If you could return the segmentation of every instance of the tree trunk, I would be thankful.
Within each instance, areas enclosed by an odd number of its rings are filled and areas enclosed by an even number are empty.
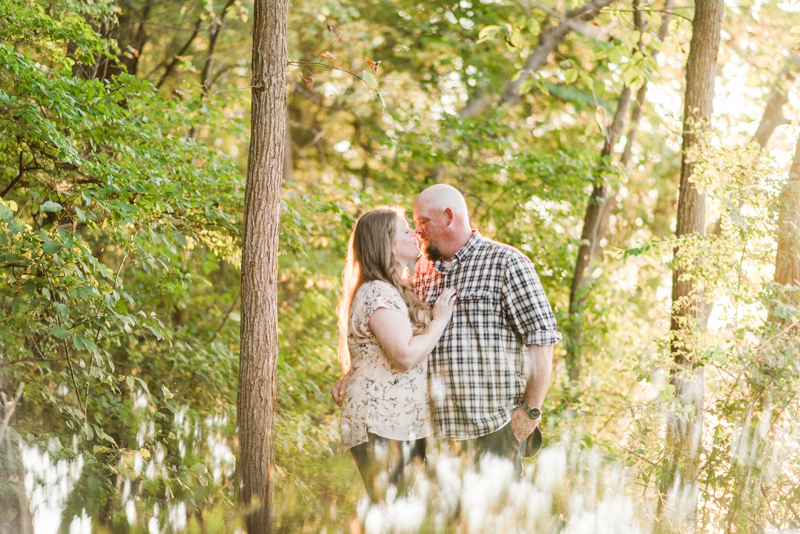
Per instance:
[[[790,123],[789,119],[783,115],[783,106],[788,102],[788,94],[796,79],[800,70],[800,55],[790,53],[785,65],[778,77],[770,93],[765,110],[758,128],[753,138],[754,142],[758,143],[761,148],[765,148],[770,138],[778,126]]]
[[[625,126],[625,116],[630,105],[632,90],[625,86],[620,96],[617,109],[607,135],[600,157],[601,161],[596,181],[587,206],[578,254],[572,280],[570,295],[569,316],[565,327],[566,337],[566,363],[570,380],[574,382],[579,378],[582,365],[582,340],[586,292],[590,281],[588,277],[599,254],[599,244],[607,232],[609,219],[613,208],[613,201],[617,194],[617,188],[606,183],[603,171]],[[619,165],[624,168],[628,163],[632,154],[632,144],[645,98],[647,85],[643,84],[637,92],[636,101],[631,117],[631,127],[628,132],[628,139]],[[665,13],[659,32],[659,39],[663,41],[667,36],[670,17],[669,13],[674,0],[666,0],[664,8]],[[641,0],[633,0],[635,26],[643,34],[645,23],[643,15],[639,10]]]
[[[592,193],[587,206],[578,254],[570,292],[569,318],[566,329],[567,335],[567,354],[566,363],[570,380],[575,381],[579,377],[582,361],[581,354],[583,323],[583,311],[585,304],[585,291],[588,285],[586,279],[590,265],[596,259],[601,237],[598,236],[602,220],[608,220],[611,210],[612,198],[609,194],[611,186],[607,183],[603,172],[607,165],[613,149],[624,127],[624,122],[630,102],[632,90],[626,86],[621,93],[616,112],[601,153],[598,174]],[[638,0],[633,3],[638,7]]]
[[[702,366],[693,370],[690,342],[695,326],[703,316],[702,296],[699,288],[683,269],[676,267],[673,272],[671,336],[671,352],[675,364],[670,381],[675,388],[675,396],[678,403],[686,407],[691,415],[668,414],[666,431],[669,474],[661,488],[665,493],[677,483],[691,486],[695,482],[697,474],[697,448],[702,431],[704,383]],[[676,237],[692,235],[705,236],[706,216],[706,194],[699,192],[691,180],[695,164],[687,159],[687,153],[696,141],[696,132],[712,114],[716,66],[724,8],[724,0],[703,0],[696,3],[691,42],[687,65],[680,189],[676,231]],[[682,253],[679,246],[673,251],[677,262]]]
[[[778,199],[778,226],[776,234],[777,248],[774,281],[787,288],[800,288],[800,139],[799,137],[787,181],[783,187]],[[737,459],[732,470],[735,475],[731,499],[726,518],[726,533],[739,532],[748,532],[752,530],[751,522],[758,517],[756,510],[762,503],[762,495],[758,490],[758,485],[753,483],[753,465]],[[751,441],[751,446],[756,446],[757,427],[764,419],[765,409],[770,403],[771,391],[777,384],[769,380],[757,386],[753,383],[748,384],[752,391],[753,405],[742,422],[742,432],[746,432]],[[776,313],[776,306],[772,307],[767,320],[765,334],[762,339],[773,337],[773,332],[777,331],[784,335],[789,343],[796,334],[786,329],[788,319]],[[760,372],[764,376],[775,377],[775,370],[758,358]],[[796,306],[800,303],[800,295],[794,291],[789,300],[791,305]],[[771,416],[774,425],[776,416]],[[783,72],[778,81],[784,79]],[[771,94],[777,94],[774,88]]]
[[[237,469],[241,478],[240,505],[246,516],[246,526],[248,534],[266,534],[272,531],[272,479],[274,471],[273,433],[277,398],[276,377],[278,350],[277,283],[281,182],[283,173],[287,103],[286,70],[288,59],[287,44],[288,0],[256,0],[254,20],[251,135],[244,209],[244,237],[242,254],[241,329],[241,343],[237,413],[240,453]]]
[[[797,142],[795,154],[790,170],[789,177],[780,194],[777,241],[777,251],[775,267],[775,281],[783,286],[800,287],[800,137]]]
[[[26,490],[24,486],[25,470],[17,442],[12,441],[8,430],[13,419],[14,413],[21,397],[23,385],[18,386],[16,396],[8,386],[6,377],[0,368],[0,392],[2,396],[0,404],[0,534],[34,534],[33,522]]]
[[[141,53],[148,39],[146,26],[154,1],[155,0],[146,0],[140,13],[133,10],[130,12],[124,12],[119,18],[119,26],[116,38],[123,52],[120,58],[120,62],[125,66],[128,74],[136,76],[138,71],[138,64]]]
[[[0,523],[0,534],[34,534],[32,517],[24,484],[25,472],[18,446],[5,434],[0,437],[0,515],[3,519]]]

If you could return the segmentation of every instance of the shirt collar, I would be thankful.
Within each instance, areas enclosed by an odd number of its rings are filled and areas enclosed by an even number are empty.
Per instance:
[[[466,260],[477,247],[482,239],[482,237],[478,230],[474,229],[473,228],[471,236],[465,245],[450,258],[453,263],[453,266]],[[439,259],[434,262],[434,268],[441,274],[446,273],[443,259]]]

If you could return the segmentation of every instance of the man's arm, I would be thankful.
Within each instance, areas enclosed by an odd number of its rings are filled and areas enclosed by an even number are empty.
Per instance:
[[[554,345],[541,346],[537,345],[530,345],[526,347],[530,365],[530,374],[527,381],[524,396],[524,403],[531,407],[541,409],[548,389],[552,373],[553,355]],[[521,441],[526,439],[531,434],[541,421],[541,417],[535,420],[531,419],[521,407],[517,407],[512,413],[511,428],[517,438]]]

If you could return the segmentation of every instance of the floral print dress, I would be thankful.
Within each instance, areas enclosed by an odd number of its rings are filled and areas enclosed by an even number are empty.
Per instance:
[[[364,283],[355,294],[351,307],[348,340],[351,357],[351,371],[343,403],[341,432],[343,444],[348,449],[368,441],[367,433],[373,433],[385,438],[401,441],[423,438],[432,433],[432,414],[430,408],[427,387],[427,358],[408,371],[403,371],[394,365],[384,352],[368,323],[371,316],[377,309],[384,308],[400,312],[409,321],[408,309],[399,292],[390,284],[379,281]]]

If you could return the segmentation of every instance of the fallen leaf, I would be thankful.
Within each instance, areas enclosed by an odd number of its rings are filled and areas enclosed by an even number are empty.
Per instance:
[[[331,60],[337,59],[339,56],[334,55],[327,51],[321,55],[323,56],[321,57]]]
[[[380,65],[381,61],[375,62],[367,58],[365,61],[368,65],[372,68],[373,72],[377,74],[379,65]]]
[[[299,74],[300,78],[306,83],[310,85],[311,84],[313,84],[314,80],[313,76],[304,76],[303,74]]]

